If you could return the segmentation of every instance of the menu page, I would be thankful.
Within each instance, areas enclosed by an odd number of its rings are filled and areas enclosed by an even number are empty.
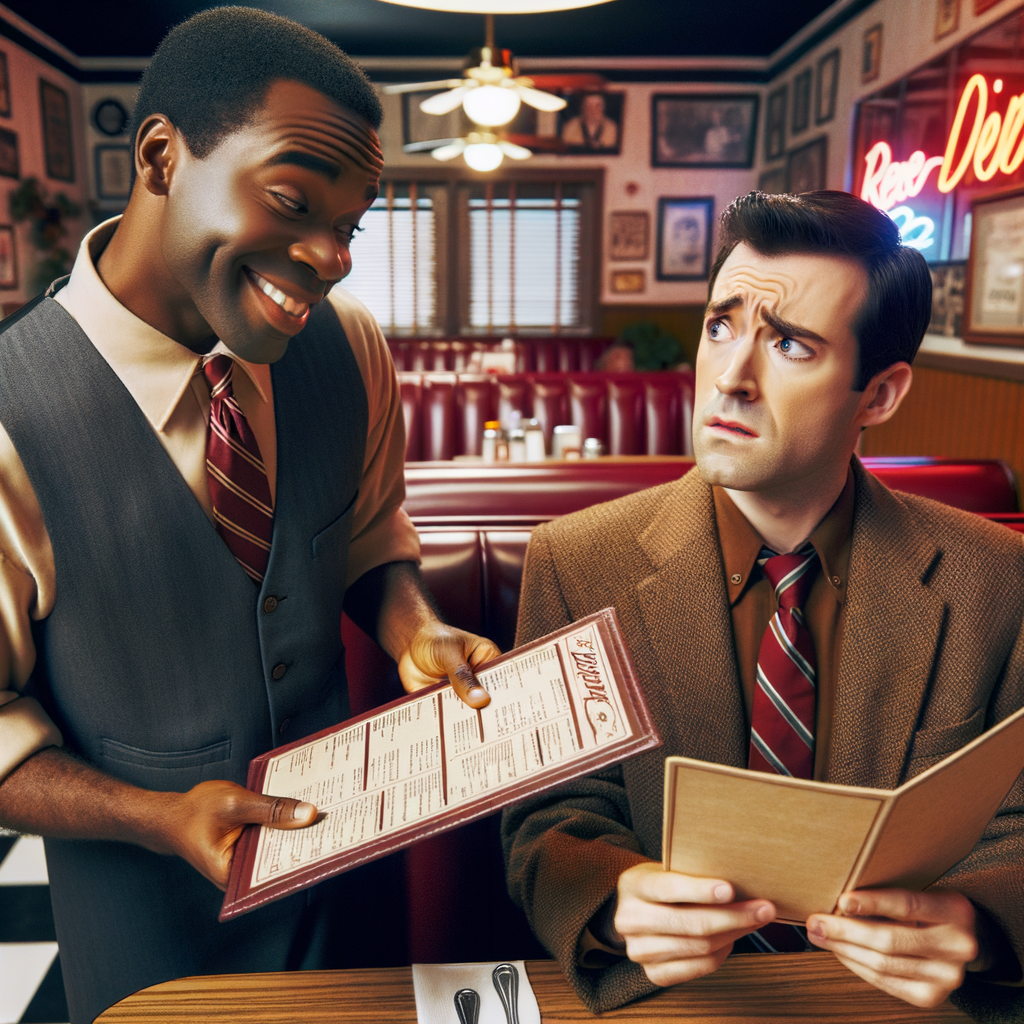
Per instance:
[[[249,887],[253,889],[276,883],[319,862],[415,826],[420,828],[433,817],[530,780],[538,781],[603,746],[626,742],[636,734],[613,673],[603,637],[596,621],[586,621],[477,673],[492,698],[488,706],[477,711],[464,704],[449,687],[435,689],[269,759],[261,792],[308,801],[318,806],[320,817],[312,827],[291,831],[260,828]]]

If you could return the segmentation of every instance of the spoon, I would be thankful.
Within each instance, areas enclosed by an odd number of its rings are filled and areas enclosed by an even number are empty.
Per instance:
[[[517,968],[509,963],[498,964],[492,974],[493,983],[501,1000],[504,1009],[508,1024],[519,1024],[518,1009],[519,975]]]
[[[480,999],[478,992],[470,988],[465,988],[456,992],[454,998],[455,1007],[461,1024],[477,1024],[479,1015]]]

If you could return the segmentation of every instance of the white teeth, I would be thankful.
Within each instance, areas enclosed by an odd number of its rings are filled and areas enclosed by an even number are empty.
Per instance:
[[[259,288],[285,311],[294,316],[302,316],[310,309],[308,304],[299,302],[291,298],[264,278],[255,272],[250,270],[252,278]]]

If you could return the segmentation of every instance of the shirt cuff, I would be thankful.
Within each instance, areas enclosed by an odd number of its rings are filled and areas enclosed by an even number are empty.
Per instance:
[[[33,697],[20,696],[1,705],[0,710],[0,781],[28,758],[46,747],[63,745],[62,735],[37,701]]]

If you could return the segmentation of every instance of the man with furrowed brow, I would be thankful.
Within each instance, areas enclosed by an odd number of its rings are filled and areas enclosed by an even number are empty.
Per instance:
[[[729,877],[702,878],[663,870],[661,863],[664,756],[669,755],[848,785],[895,789],[1024,706],[1024,543],[1011,531],[927,499],[888,491],[853,455],[861,430],[892,418],[911,385],[911,363],[930,319],[931,281],[922,255],[903,246],[890,218],[845,192],[814,192],[796,196],[749,194],[726,209],[696,363],[695,468],[681,480],[565,517],[533,532],[525,563],[517,642],[523,643],[605,606],[615,605],[664,747],[612,770],[564,786],[505,812],[503,827],[509,889],[590,1010],[601,1011],[714,972],[731,952],[831,951],[846,967],[883,991],[916,1006],[935,1007],[948,997],[984,1020],[1024,1020],[1021,965],[1024,961],[1024,780],[1020,780],[971,854],[922,894],[895,888],[844,893],[835,914],[813,914],[803,930],[775,922],[776,907],[764,898],[738,900]]]
[[[200,13],[168,34],[143,77],[133,127],[136,178],[126,213],[86,236],[71,275],[0,327],[0,660],[0,826],[44,836],[56,926],[72,1024],[84,1024],[138,988],[183,975],[330,967],[330,919],[347,911],[337,892],[356,892],[361,870],[219,926],[217,914],[235,843],[247,823],[297,829],[314,822],[314,805],[250,793],[242,787],[250,758],[349,717],[339,619],[343,608],[395,658],[407,690],[445,679],[471,707],[489,701],[471,669],[499,653],[493,643],[442,624],[418,576],[419,539],[403,510],[404,432],[394,371],[378,327],[361,303],[333,286],[350,272],[352,235],[378,191],[380,103],[362,72],[333,43],[288,20],[242,7]]]

